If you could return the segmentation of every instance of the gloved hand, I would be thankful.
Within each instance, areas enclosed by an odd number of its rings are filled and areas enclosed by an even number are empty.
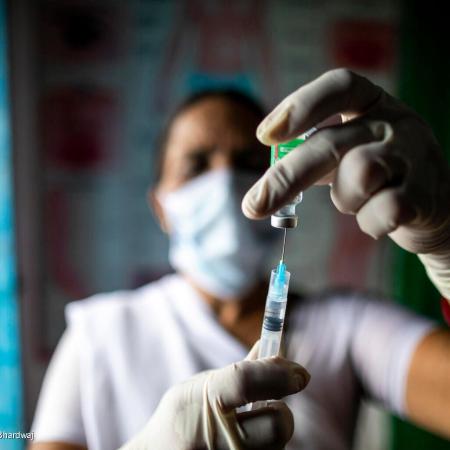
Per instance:
[[[450,169],[428,125],[413,111],[368,80],[345,69],[337,69],[326,73],[288,96],[259,125],[256,136],[266,145],[288,141],[335,114],[340,113],[343,123],[322,128],[310,137],[298,151],[292,152],[267,171],[263,177],[251,188],[244,198],[242,207],[245,215],[254,219],[267,217],[289,201],[299,192],[314,184],[331,184],[331,199],[340,212],[356,215],[360,229],[375,238],[388,234],[400,247],[420,255],[434,284],[446,298],[450,298]]]
[[[283,449],[293,433],[293,420],[291,412],[283,402],[272,402],[268,406],[255,411],[236,413],[235,408],[259,400],[276,399],[301,391],[309,382],[309,373],[296,363],[277,357],[253,361],[246,360],[221,369],[202,372],[185,382],[170,389],[162,399],[156,411],[141,433],[121,448],[121,450],[227,450],[249,449],[262,450],[272,450]]]

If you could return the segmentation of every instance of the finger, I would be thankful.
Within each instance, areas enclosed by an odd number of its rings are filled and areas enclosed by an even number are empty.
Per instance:
[[[242,361],[217,371],[211,374],[208,387],[210,395],[218,399],[222,407],[226,411],[259,400],[279,399],[285,396],[299,392],[306,386],[310,378],[309,373],[301,366],[293,362],[280,357],[274,357],[251,361]]]
[[[262,450],[267,449],[283,449],[292,436],[294,429],[294,422],[292,413],[285,403],[281,402],[271,402],[269,406],[260,409],[256,411],[245,412],[237,414],[238,421],[244,436],[243,442],[245,448]]]
[[[259,338],[255,343],[246,357],[245,360],[256,360],[258,356],[260,343],[260,342]]]
[[[416,216],[416,212],[414,208],[407,199],[400,188],[388,188],[382,190],[374,196],[366,203],[362,207],[359,211],[356,216],[359,225],[362,230],[376,239],[394,231],[401,225],[411,222]]]
[[[345,115],[356,116],[366,111],[370,106],[374,104],[384,91],[365,78],[345,69],[336,69],[326,73],[309,83],[301,87],[282,101],[263,121],[257,129],[257,136],[260,141],[267,145],[289,140],[304,132],[320,122],[337,113],[344,113]]]
[[[356,213],[371,196],[382,188],[387,186],[400,185],[407,172],[407,167],[404,162],[391,152],[389,153],[390,148],[384,143],[375,142],[356,147],[344,155],[336,171],[331,190],[331,197],[333,202],[339,211],[345,213]]]
[[[323,121],[314,126],[318,129],[341,124],[342,122],[343,124],[342,118],[340,114],[334,114]]]
[[[370,125],[360,121],[354,121],[342,125],[326,128],[318,131],[298,149],[293,151],[269,169],[257,183],[248,191],[243,200],[242,209],[245,215],[250,218],[263,218],[275,211],[285,204],[301,191],[323,178],[338,165],[343,155],[353,147],[378,139]]]

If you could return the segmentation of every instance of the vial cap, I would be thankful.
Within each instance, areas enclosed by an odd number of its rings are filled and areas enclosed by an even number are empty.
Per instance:
[[[271,218],[271,224],[273,227],[280,228],[293,228],[297,227],[298,221],[298,216],[282,216],[272,215]]]

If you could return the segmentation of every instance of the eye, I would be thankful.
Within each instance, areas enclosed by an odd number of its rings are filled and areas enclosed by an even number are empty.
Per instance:
[[[203,151],[195,152],[189,154],[184,158],[183,165],[182,173],[184,180],[188,180],[197,176],[208,170],[209,166],[209,152]]]
[[[243,149],[235,153],[233,160],[233,167],[240,170],[252,172],[258,172],[263,173],[269,166],[269,161],[270,155],[261,148],[249,148],[247,149]]]

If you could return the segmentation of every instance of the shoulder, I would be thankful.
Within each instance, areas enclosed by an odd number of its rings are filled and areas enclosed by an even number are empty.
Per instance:
[[[66,307],[66,313],[68,316],[82,312],[93,313],[103,313],[111,311],[129,308],[138,307],[144,303],[152,304],[158,301],[166,294],[170,292],[173,287],[177,282],[179,277],[176,275],[167,275],[155,281],[133,290],[119,290],[111,292],[99,293],[86,298],[69,303]]]
[[[146,323],[157,317],[163,310],[168,308],[172,298],[178,282],[177,275],[168,275],[156,281],[134,290],[123,290],[97,294],[82,300],[69,303],[65,308],[66,320],[70,328],[81,330],[85,333],[100,335],[104,333],[110,334],[112,329],[137,327],[144,317]]]

